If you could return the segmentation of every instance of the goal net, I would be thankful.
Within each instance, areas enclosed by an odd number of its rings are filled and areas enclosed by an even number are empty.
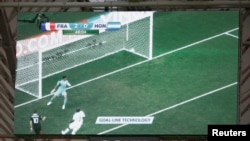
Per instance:
[[[16,73],[16,89],[17,89],[38,98],[42,98],[42,79],[62,72],[76,67],[102,58],[116,53],[124,50],[148,59],[152,59],[152,35],[153,13],[148,13],[143,16],[131,19],[126,22],[122,22],[121,29],[114,31],[101,31],[99,35],[81,35],[82,37],[72,42],[69,42],[59,46],[55,45],[54,47],[47,49],[40,50],[36,52],[18,57]],[[57,31],[61,33],[62,35],[62,31]]]

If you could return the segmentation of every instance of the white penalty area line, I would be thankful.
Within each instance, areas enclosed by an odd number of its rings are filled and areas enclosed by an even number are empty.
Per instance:
[[[226,34],[227,33],[232,32],[236,30],[238,30],[238,28],[235,28],[230,30],[219,34],[204,39],[193,43],[179,48],[173,50],[157,56],[149,60],[145,60],[134,64],[120,69],[114,71],[109,73],[107,73],[98,77],[82,82],[75,85],[73,85],[67,89],[71,89],[88,83],[105,77],[111,75],[128,69],[139,65],[156,59],[173,53],[193,46],[207,41],[218,37]],[[50,96],[54,94],[48,94],[46,95],[39,99],[39,98],[28,101],[21,104],[16,105],[15,108],[17,108],[34,102],[39,100]]]
[[[208,38],[206,38],[204,39],[193,43],[182,47],[176,49],[165,53],[160,55],[153,58],[154,59],[167,55],[178,51],[181,50],[188,48],[193,46],[204,42],[218,37],[224,35],[229,34],[229,33],[234,31],[237,30],[238,30],[238,28],[234,28],[234,29],[228,31],[215,35]]]
[[[217,92],[225,89],[235,85],[238,83],[236,82],[230,84],[219,88],[206,93],[200,95],[187,100],[181,102],[171,106],[155,112],[145,116],[146,117],[148,117],[156,115],[169,110],[173,109],[188,103],[201,98]],[[118,126],[117,126],[108,130],[98,133],[98,135],[102,135],[118,129],[128,125],[130,124],[123,124]]]
[[[227,35],[238,39],[238,36],[232,34],[228,32],[224,33]]]

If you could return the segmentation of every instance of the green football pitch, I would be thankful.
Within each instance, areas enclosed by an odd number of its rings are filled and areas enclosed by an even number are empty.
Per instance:
[[[24,93],[16,89],[14,127],[14,134],[34,134],[29,132],[29,118],[35,108],[41,115],[45,115],[48,118],[42,123],[42,127],[44,134],[60,134],[62,129],[66,128],[76,108],[79,107],[87,114],[83,125],[77,134],[88,135],[170,135],[207,135],[207,124],[235,124],[237,121],[237,93],[238,63],[238,11],[188,11],[180,12],[158,12],[154,13],[153,26],[153,58],[149,60],[125,51],[120,52],[90,63],[70,69],[43,79],[43,97],[39,99]],[[154,117],[152,124],[96,124],[96,118],[103,116],[118,116],[122,117],[127,116],[149,116]],[[68,95],[68,102],[64,111],[61,108],[63,101],[63,97],[59,97],[53,101],[53,104],[49,106],[46,105],[52,96],[50,92],[62,75],[67,75],[69,80],[72,85],[67,91]],[[76,14],[72,13],[46,13],[50,20],[61,22],[68,16],[67,22],[79,21],[84,16],[92,17],[102,13],[88,13]],[[40,32],[34,24],[30,23],[18,22],[18,38],[21,39],[37,34]],[[33,13],[20,13],[18,19],[27,19],[35,14]]]

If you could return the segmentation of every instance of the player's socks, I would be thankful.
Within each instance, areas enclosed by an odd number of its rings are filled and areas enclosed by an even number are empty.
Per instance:
[[[64,100],[64,105],[66,105],[67,101],[66,97]]]
[[[67,103],[67,99],[65,97],[64,102],[62,108],[64,111],[65,107],[66,103]]]
[[[55,97],[53,96],[50,100],[51,103],[53,101]]]

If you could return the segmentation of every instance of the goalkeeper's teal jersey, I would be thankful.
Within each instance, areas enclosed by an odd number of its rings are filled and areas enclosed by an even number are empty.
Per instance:
[[[58,90],[59,91],[64,92],[62,91],[66,91],[67,86],[69,86],[70,85],[68,81],[69,80],[61,80],[57,82]]]

